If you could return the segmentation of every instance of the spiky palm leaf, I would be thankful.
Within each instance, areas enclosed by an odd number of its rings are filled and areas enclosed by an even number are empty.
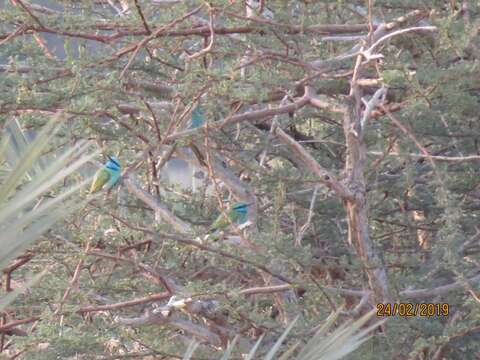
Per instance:
[[[43,195],[98,154],[97,152],[87,155],[90,144],[82,141],[59,156],[48,164],[39,166],[39,161],[43,152],[47,149],[59,127],[60,119],[60,114],[47,123],[32,142],[26,142],[19,150],[17,141],[17,160],[13,162],[11,156],[7,164],[7,153],[11,148],[11,134],[3,133],[0,142],[0,164],[2,185],[0,189],[0,246],[2,250],[0,254],[0,269],[6,267],[8,263],[27,249],[44,232],[50,228],[53,224],[62,219],[84,204],[73,198],[90,179],[72,186],[65,191],[52,198],[46,199]],[[9,301],[0,300],[0,309],[4,307]],[[22,131],[17,125],[14,131]]]
[[[302,347],[300,341],[285,350],[282,346],[299,317],[293,320],[264,357],[257,356],[257,352],[263,339],[262,335],[247,355],[245,359],[250,360],[258,359],[269,360],[277,359],[282,360],[294,359],[299,360],[337,360],[342,358],[352,352],[371,337],[370,333],[384,323],[386,320],[378,321],[369,326],[365,326],[368,322],[377,312],[373,311],[354,321],[349,321],[345,323],[332,332],[328,333],[340,314],[340,310],[328,317],[325,322],[310,340]],[[185,354],[184,360],[190,359],[199,343],[193,342]],[[229,359],[236,341],[233,341],[223,355],[222,360],[227,360]],[[278,355],[281,350],[284,350],[282,355]]]

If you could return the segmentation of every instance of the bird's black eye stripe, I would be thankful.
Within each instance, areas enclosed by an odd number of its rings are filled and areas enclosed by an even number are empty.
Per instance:
[[[109,156],[108,155],[108,159],[113,162],[116,166],[120,167],[120,164],[112,158]]]
[[[233,208],[237,209],[246,208],[252,205],[251,203],[247,203],[249,204],[244,204],[238,205]]]

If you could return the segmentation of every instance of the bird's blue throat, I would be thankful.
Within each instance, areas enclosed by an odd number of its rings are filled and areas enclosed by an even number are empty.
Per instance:
[[[119,161],[114,157],[112,157],[108,156],[108,160],[106,164],[105,165],[106,168],[111,170],[118,171],[119,171],[121,167]]]

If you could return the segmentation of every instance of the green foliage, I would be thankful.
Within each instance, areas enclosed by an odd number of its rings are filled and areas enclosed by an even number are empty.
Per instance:
[[[382,71],[382,76],[384,83],[390,87],[400,87],[405,85],[405,75],[399,70],[387,70],[383,72]]]
[[[87,347],[92,353],[103,351],[104,340],[100,334],[87,332],[82,327],[74,328],[68,325],[60,327],[54,327],[42,324],[39,327],[34,337],[28,340],[33,341],[33,344],[38,343],[43,344],[43,351],[39,352],[29,352],[29,358],[37,360],[72,357],[78,354],[84,353],[84,351]]]
[[[349,184],[346,158],[351,155],[342,114],[308,105],[286,113],[248,120],[218,128],[218,122],[240,114],[277,108],[302,98],[305,84],[312,87],[321,101],[343,106],[347,103],[356,57],[336,58],[369,43],[366,2],[264,0],[275,19],[246,19],[245,1],[216,0],[207,3],[215,10],[215,35],[212,48],[201,56],[188,58],[209,46],[209,11],[206,1],[169,2],[127,1],[129,10],[122,10],[122,2],[92,2],[62,1],[40,7],[25,1],[31,12],[8,1],[0,10],[0,124],[18,122],[17,143],[29,132],[40,132],[30,150],[18,153],[16,163],[0,163],[0,268],[29,248],[36,257],[13,273],[13,292],[1,298],[9,321],[37,315],[42,319],[26,337],[11,337],[10,356],[25,350],[26,358],[91,358],[132,356],[203,359],[238,358],[251,352],[250,360],[264,358],[271,349],[271,358],[312,358],[311,354],[354,359],[395,358],[475,358],[480,350],[478,335],[478,282],[466,281],[478,273],[479,160],[464,161],[457,158],[480,154],[479,145],[478,4],[469,1],[466,11],[459,1],[376,0],[372,8],[374,31],[384,20],[396,29],[428,25],[437,26],[438,31],[411,32],[388,39],[375,50],[384,58],[362,64],[358,95],[367,101],[382,83],[388,87],[386,104],[402,129],[377,107],[362,133],[367,157],[364,164],[367,228],[372,247],[387,270],[387,280],[396,301],[450,303],[451,317],[392,318],[382,336],[375,332],[367,343],[346,355],[365,339],[355,322],[344,328],[339,316],[319,338],[310,329],[343,304],[351,316],[362,297],[344,295],[340,290],[369,290],[368,263],[347,240],[350,229],[343,200],[321,182],[314,203],[311,199],[320,179],[270,129],[273,120],[339,181],[356,189],[362,184]],[[87,204],[81,186],[91,172],[81,166],[97,154],[85,155],[90,140],[109,152],[118,154],[128,173],[151,198],[192,228],[190,233],[179,233],[125,183]],[[227,204],[255,197],[256,223],[245,230],[228,229],[225,239],[214,243],[204,237],[220,210],[220,203]],[[166,304],[168,300],[150,301],[147,297],[166,291],[165,280],[172,287],[174,296],[216,302],[206,313],[179,309],[161,322],[138,327],[120,323],[119,318],[139,318]],[[177,150],[196,142],[209,165],[194,164],[205,175],[195,190],[167,181],[166,157],[195,162]],[[185,129],[192,106],[201,102],[209,127],[171,141],[171,136]],[[399,298],[407,290],[437,288],[461,280],[462,286],[441,295],[424,299]],[[207,344],[203,337],[180,326],[175,319],[221,335],[220,344]],[[291,290],[243,295],[242,290],[284,285],[278,275],[292,282]],[[79,307],[99,307],[117,303],[126,306],[76,315]],[[59,111],[64,113],[60,128],[44,119]],[[6,154],[10,144],[2,137],[0,155]],[[301,316],[287,334],[284,329],[296,315]],[[367,24],[362,30],[344,30],[347,25]],[[424,151],[451,161],[425,158]],[[137,299],[148,299],[128,307],[123,303]],[[75,143],[64,155],[56,150]],[[366,107],[358,98],[359,117]],[[30,332],[30,323],[17,327]],[[195,15],[183,16],[200,5]],[[246,246],[242,236],[257,247]],[[43,352],[37,345],[49,343]],[[25,293],[32,281],[39,281]]]

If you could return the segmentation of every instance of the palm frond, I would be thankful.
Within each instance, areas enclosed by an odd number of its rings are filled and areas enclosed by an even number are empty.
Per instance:
[[[283,345],[298,319],[298,317],[292,321],[268,352],[263,359],[268,360],[278,359],[283,360],[293,359],[302,360],[337,360],[342,358],[352,352],[365,342],[371,338],[371,332],[383,324],[386,320],[378,321],[369,326],[365,326],[377,312],[375,311],[370,312],[355,321],[347,321],[331,333],[327,334],[340,315],[341,309],[330,315],[315,334],[303,347],[300,351],[296,351],[301,347],[301,341],[299,341],[285,350],[280,357],[279,352],[283,349]],[[263,335],[256,342],[245,359],[248,360],[253,360],[258,350],[263,339]],[[237,339],[235,338],[222,356],[221,360],[228,360],[232,352]],[[184,359],[190,359],[196,347],[192,347],[193,342],[185,354]]]
[[[199,344],[199,343],[194,340],[189,344],[189,345],[182,359],[183,360],[190,360],[192,356]]]
[[[0,246],[2,250],[0,254],[0,269],[7,266],[9,262],[26,250],[42,234],[59,221],[86,204],[87,200],[77,201],[76,196],[90,179],[71,185],[58,194],[46,196],[46,192],[51,192],[57,184],[63,181],[98,154],[98,150],[88,155],[88,151],[91,146],[89,142],[81,142],[54,158],[51,158],[47,164],[39,166],[44,152],[51,143],[60,127],[61,114],[54,117],[44,126],[35,139],[31,143],[22,133],[18,123],[14,131],[4,132],[0,140],[0,170],[2,170],[2,185],[0,189]],[[18,293],[14,292],[0,299],[0,309],[7,305]],[[16,159],[11,156],[7,164],[5,160],[9,151],[15,155]],[[12,138],[16,138],[16,147],[12,150]]]
[[[371,311],[355,321],[349,321],[343,324],[332,333],[326,336],[327,329],[332,326],[335,320],[338,318],[339,312],[333,314],[327,321],[328,327],[322,327],[308,343],[304,347],[298,355],[298,360],[333,360],[340,359],[352,352],[371,337],[370,333],[375,329],[383,324],[386,320],[376,322],[370,326],[363,328],[367,323],[376,313],[376,311]]]
[[[17,162],[0,190],[0,204],[5,202],[11,194],[21,182],[28,170],[30,170],[40,156],[42,152],[49,144],[58,129],[59,119],[61,115],[57,115],[45,125],[33,142],[28,145],[25,151]],[[5,158],[5,154],[1,153],[0,158]]]

